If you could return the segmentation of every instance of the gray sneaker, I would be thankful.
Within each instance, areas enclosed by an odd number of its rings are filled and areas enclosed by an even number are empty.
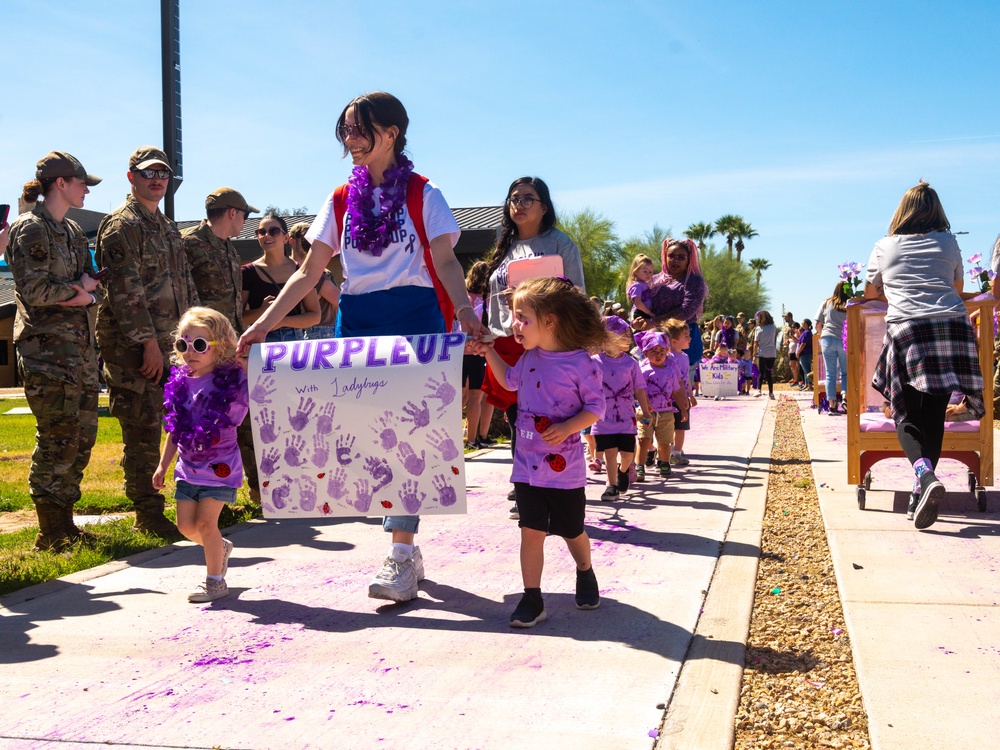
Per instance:
[[[229,559],[234,548],[234,543],[224,537],[223,542],[223,557],[222,562],[221,575],[223,579],[227,576]]]
[[[188,601],[194,603],[199,603],[210,602],[225,596],[230,592],[224,579],[220,581],[208,578],[206,578],[205,582],[199,585],[197,589],[188,595]]]
[[[372,598],[403,602],[416,598],[418,594],[417,573],[413,559],[398,563],[391,556],[386,558],[380,570],[375,576],[369,586],[369,597]]]
[[[682,452],[676,452],[672,453],[669,459],[669,463],[674,466],[686,466],[690,464],[690,462]]]
[[[419,546],[415,546],[413,552],[412,558],[416,576],[418,582],[424,580],[425,576],[424,565],[421,552]]]

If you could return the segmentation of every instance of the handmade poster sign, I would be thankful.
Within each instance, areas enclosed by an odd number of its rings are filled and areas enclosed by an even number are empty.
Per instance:
[[[734,363],[721,363],[701,362],[700,367],[701,387],[704,397],[719,397],[736,396],[738,392],[738,377],[739,365]]]
[[[461,418],[461,372],[465,335],[458,333],[403,337],[390,336],[269,343],[252,347],[248,367],[251,419],[265,518],[452,514],[467,512]]]

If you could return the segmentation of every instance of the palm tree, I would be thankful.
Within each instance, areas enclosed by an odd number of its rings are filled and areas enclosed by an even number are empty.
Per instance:
[[[706,249],[706,241],[715,236],[716,231],[711,222],[706,223],[693,223],[682,233],[687,237],[697,242],[700,250],[703,254]]]
[[[756,278],[756,283],[759,290],[762,273],[766,270],[771,267],[771,263],[765,259],[761,258],[754,258],[749,260],[748,265],[755,272]]]
[[[721,217],[715,222],[714,228],[715,233],[726,237],[729,257],[732,257],[734,243],[739,231],[741,224],[745,223],[741,216],[728,214]]]
[[[743,239],[751,239],[759,235],[753,228],[750,223],[743,220],[740,216],[739,221],[735,235],[737,240],[735,245],[737,261],[740,261],[742,252],[745,248]]]

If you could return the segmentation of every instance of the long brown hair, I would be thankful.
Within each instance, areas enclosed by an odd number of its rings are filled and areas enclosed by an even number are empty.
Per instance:
[[[553,227],[558,222],[547,184],[538,177],[525,176],[514,180],[508,188],[507,196],[504,202],[502,214],[501,231],[496,244],[486,260],[489,265],[487,277],[492,276],[506,258],[508,252],[518,236],[518,230],[510,215],[510,206],[509,199],[514,189],[523,184],[531,185],[537,193],[540,201],[547,209],[543,214],[539,233],[543,233]]]
[[[888,231],[889,235],[926,234],[932,232],[950,232],[950,225],[936,191],[925,181],[921,181],[905,193],[892,218]]]
[[[830,304],[835,309],[842,312],[846,311],[847,303],[850,297],[845,290],[845,282],[838,282],[831,296],[826,300],[824,304]]]

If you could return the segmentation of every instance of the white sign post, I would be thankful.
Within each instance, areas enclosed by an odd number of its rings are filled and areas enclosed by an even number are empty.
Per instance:
[[[466,500],[461,408],[461,379],[464,333],[408,336],[389,336],[268,343],[252,347],[248,367],[251,418],[264,515],[268,518],[347,517],[398,515],[465,514]]]
[[[734,363],[721,363],[702,362],[700,366],[701,388],[704,397],[719,397],[736,396],[738,392],[738,379],[739,365]]]

